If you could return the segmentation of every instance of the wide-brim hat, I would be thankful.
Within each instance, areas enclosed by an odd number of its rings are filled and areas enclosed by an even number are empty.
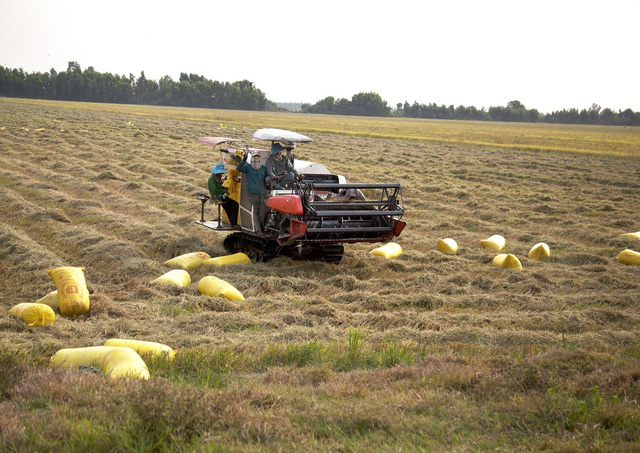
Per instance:
[[[226,173],[226,171],[224,167],[224,164],[220,163],[217,163],[215,166],[211,167],[211,173],[214,174],[222,174]]]
[[[285,149],[281,144],[277,143],[273,143],[271,149],[270,156],[271,156],[284,149]]]

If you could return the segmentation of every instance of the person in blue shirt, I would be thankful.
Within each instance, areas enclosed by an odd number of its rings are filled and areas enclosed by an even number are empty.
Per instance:
[[[270,194],[265,184],[265,179],[267,171],[266,167],[262,164],[260,155],[257,151],[251,155],[251,164],[247,163],[247,151],[243,155],[243,159],[237,166],[237,170],[245,175],[242,180],[245,186],[252,204],[253,218],[253,222],[258,234],[265,235],[264,226],[267,214],[266,202]]]

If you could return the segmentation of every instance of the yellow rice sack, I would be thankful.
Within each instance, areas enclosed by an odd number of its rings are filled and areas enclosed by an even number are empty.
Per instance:
[[[622,236],[634,238],[640,240],[640,232],[635,232],[637,233],[630,233],[622,234]]]
[[[210,257],[207,253],[203,252],[194,252],[181,255],[166,261],[164,263],[165,266],[172,267],[181,268],[185,270],[190,270],[199,267],[203,261],[209,259]]]
[[[57,290],[54,290],[47,294],[47,295],[36,301],[36,303],[41,303],[50,306],[51,308],[55,308],[59,309],[60,308],[60,304]]]
[[[503,267],[509,269],[523,270],[521,263],[517,257],[511,254],[499,254],[492,260],[492,265],[497,266]]]
[[[447,254],[451,254],[455,253],[458,249],[458,245],[454,239],[450,238],[443,239],[439,239],[437,244],[436,249],[442,253]]]
[[[176,353],[172,348],[166,345],[154,342],[135,340],[113,339],[109,339],[104,344],[104,346],[119,346],[128,347],[132,349],[142,356],[147,355],[154,357],[164,355],[172,361]]]
[[[632,250],[626,249],[618,254],[617,261],[623,264],[628,265],[640,265],[640,253]]]
[[[39,303],[21,303],[12,307],[8,312],[21,318],[24,322],[30,326],[39,326],[53,323],[55,320],[55,314],[51,307],[47,305]]]
[[[531,259],[537,260],[545,258],[550,256],[550,251],[549,246],[545,243],[540,242],[534,245],[530,251],[529,250],[528,257]]]
[[[402,249],[400,245],[396,243],[388,243],[382,246],[370,251],[369,253],[374,256],[378,256],[383,257],[387,259],[391,259],[397,257],[402,253]]]
[[[65,316],[76,317],[84,314],[89,310],[90,304],[89,295],[84,275],[84,267],[61,267],[51,270],[47,270],[48,275],[53,279],[57,289],[60,308],[60,313]]]
[[[178,269],[174,269],[167,272],[161,276],[152,281],[151,283],[159,283],[166,284],[179,287],[184,287],[188,286],[191,282],[191,278],[189,274],[186,270]]]
[[[243,253],[238,253],[229,255],[211,258],[203,261],[202,264],[205,265],[222,265],[239,264],[250,263],[251,261],[247,255]]]
[[[128,347],[110,346],[96,346],[83,348],[63,349],[54,354],[50,360],[52,366],[70,369],[76,369],[82,366],[92,366],[97,368],[112,379],[125,378],[149,379],[149,374],[147,366],[140,356],[132,349]]]
[[[486,239],[480,241],[482,246],[489,249],[498,251],[503,249],[506,244],[505,238],[500,235],[494,235]]]
[[[240,203],[240,182],[241,174],[235,167],[227,169],[227,173],[228,177],[222,185],[227,188],[229,192],[229,197],[235,201]],[[229,165],[225,163],[225,167]],[[239,159],[241,160],[241,156]]]
[[[220,297],[231,300],[245,300],[242,294],[231,284],[214,276],[205,276],[198,282],[198,290],[200,294],[216,297]]]

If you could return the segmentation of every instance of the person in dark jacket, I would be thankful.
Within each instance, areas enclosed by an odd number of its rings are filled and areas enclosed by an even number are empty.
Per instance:
[[[226,213],[232,228],[241,229],[237,222],[238,220],[238,213],[239,207],[238,203],[229,196],[229,193],[227,188],[223,186],[223,180],[222,176],[227,173],[222,163],[218,163],[211,168],[211,174],[208,181],[208,187],[211,197],[211,202],[213,202],[221,204]]]
[[[273,143],[270,155],[267,159],[265,166],[267,170],[267,176],[265,181],[268,186],[274,189],[279,189],[290,188],[293,181],[300,176],[289,159],[283,154],[284,147],[278,143]]]
[[[243,181],[248,193],[252,204],[253,218],[253,222],[256,229],[259,234],[264,234],[264,226],[267,214],[267,210],[266,203],[270,193],[265,184],[265,179],[267,171],[266,167],[262,164],[260,155],[256,152],[251,155],[251,164],[247,163],[247,153],[243,153],[243,159],[237,166],[237,170],[245,175]]]

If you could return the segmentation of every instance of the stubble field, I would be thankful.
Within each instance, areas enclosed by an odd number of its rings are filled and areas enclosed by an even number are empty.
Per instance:
[[[0,309],[0,451],[234,451],[238,450],[391,451],[482,451],[487,450],[640,451],[640,267],[619,265],[615,256],[624,249],[640,250],[640,241],[620,235],[640,230],[640,131],[632,128],[526,125],[356,118],[25,101],[0,99]],[[375,245],[347,245],[341,265],[294,261],[283,256],[268,263],[222,267],[203,266],[189,272],[193,283],[183,290],[149,284],[167,270],[162,262],[181,253],[201,251],[220,257],[224,235],[195,224],[201,208],[193,193],[205,190],[210,168],[219,155],[194,140],[200,136],[229,136],[247,139],[262,126],[293,129],[315,140],[296,149],[297,158],[319,162],[353,182],[402,182],[407,228],[397,240],[405,253],[390,261],[367,254]],[[162,342],[177,350],[175,361],[149,360],[150,381],[112,380],[100,375],[52,369],[48,360],[58,349],[100,345],[112,337]],[[31,328],[6,311],[19,302],[33,302],[56,288],[45,270],[63,266],[84,267],[92,308],[76,320],[58,316],[54,324]],[[199,295],[196,282],[210,274],[230,282],[243,293],[246,301],[231,301]],[[506,238],[506,251],[522,261],[522,272],[490,266],[495,253],[481,248],[479,241],[497,233]],[[527,259],[528,250],[537,242],[547,242],[553,255],[542,262]],[[454,237],[461,249],[453,256],[435,251],[438,238]]]

